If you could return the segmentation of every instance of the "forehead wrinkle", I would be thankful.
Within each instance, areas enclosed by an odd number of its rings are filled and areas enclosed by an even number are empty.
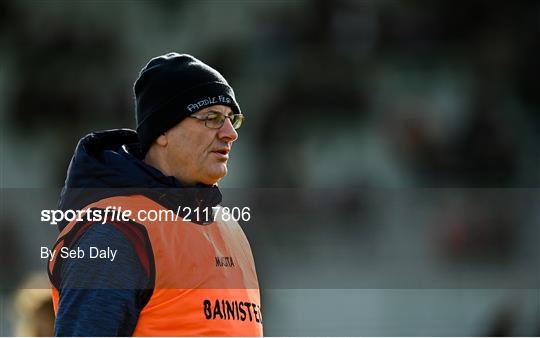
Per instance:
[[[213,113],[218,113],[227,116],[229,116],[233,114],[232,108],[225,106],[221,107],[207,107],[203,109],[198,113],[196,114],[199,116],[208,114],[212,112]]]

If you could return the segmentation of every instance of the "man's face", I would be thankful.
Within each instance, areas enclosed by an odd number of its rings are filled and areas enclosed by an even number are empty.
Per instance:
[[[167,141],[166,154],[167,164],[172,175],[185,184],[203,183],[210,185],[215,184],[227,174],[227,163],[232,144],[239,136],[232,125],[230,119],[226,119],[222,127],[218,129],[212,129],[205,126],[205,121],[187,117],[166,133]],[[214,105],[200,110],[193,115],[200,117],[205,117],[212,112],[228,116],[233,113],[229,107],[221,105]]]

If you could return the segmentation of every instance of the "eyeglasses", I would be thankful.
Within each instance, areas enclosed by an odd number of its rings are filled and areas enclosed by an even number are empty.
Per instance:
[[[207,115],[203,117],[192,115],[188,116],[205,122],[205,126],[212,129],[218,129],[223,126],[226,119],[229,118],[234,129],[239,129],[243,122],[244,118],[243,114],[234,114],[227,116],[217,113],[212,112]]]

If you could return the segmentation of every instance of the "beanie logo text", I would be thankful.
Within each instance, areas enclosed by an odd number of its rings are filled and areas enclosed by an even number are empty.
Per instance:
[[[208,97],[204,99],[198,101],[187,105],[187,110],[191,113],[192,113],[201,109],[207,106],[208,106],[221,103],[230,104],[232,102],[231,98],[230,98],[226,96],[220,95],[218,96]]]

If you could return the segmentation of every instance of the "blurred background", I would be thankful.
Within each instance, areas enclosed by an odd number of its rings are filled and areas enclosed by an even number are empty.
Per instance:
[[[37,335],[48,331],[47,299],[35,295],[43,289],[44,262],[38,259],[40,245],[52,245],[57,228],[39,223],[39,209],[53,209],[77,140],[92,131],[135,126],[132,84],[149,58],[172,51],[192,54],[221,71],[233,87],[246,119],[232,153],[228,175],[222,182],[226,204],[243,203],[252,206],[253,222],[244,225],[256,257],[262,292],[266,336],[417,336],[540,335],[540,213],[539,209],[540,163],[540,3],[536,2],[357,0],[319,1],[6,1],[0,2],[0,123],[0,335]]]

